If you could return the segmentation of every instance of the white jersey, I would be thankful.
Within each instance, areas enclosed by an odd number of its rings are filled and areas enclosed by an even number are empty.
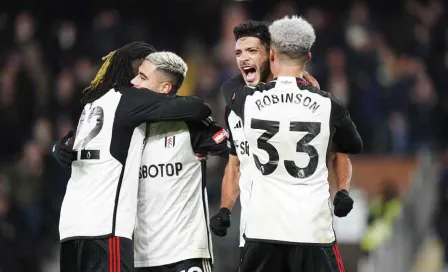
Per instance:
[[[249,145],[244,132],[243,120],[226,106],[225,118],[226,122],[229,132],[229,138],[230,154],[238,157],[240,164],[240,177],[239,181],[240,195],[239,197],[241,206],[240,225],[240,239],[239,246],[244,248],[245,241],[243,236],[244,232],[245,220],[245,211],[249,201],[250,191],[251,185],[252,183],[249,172]]]
[[[136,215],[138,183],[138,168],[140,164],[145,130],[144,122],[151,122],[165,120],[200,120],[206,118],[210,113],[210,109],[199,99],[189,99],[169,97],[146,90],[140,90],[132,88],[122,88],[118,90],[112,89],[94,102],[86,104],[80,117],[73,148],[77,153],[77,158],[72,164],[71,178],[68,182],[65,196],[62,204],[59,224],[60,240],[95,238],[99,239],[114,236],[118,236],[131,239]]]
[[[341,152],[358,153],[362,147],[358,133],[347,112],[340,102],[332,95],[314,87],[305,85],[303,80],[292,77],[280,77],[267,84],[259,84],[256,88],[244,87],[231,80],[223,85],[223,92],[230,108],[244,120],[245,134],[250,146],[250,173],[253,181],[249,204],[246,210],[246,219],[245,236],[248,241],[262,240],[274,243],[332,244],[335,240],[328,180],[327,158],[332,140],[339,146]]]
[[[220,153],[227,152],[227,136],[225,130],[217,126],[206,126],[200,122],[161,122],[148,125],[148,134],[144,148],[140,170],[140,177],[137,220],[134,236],[134,245],[135,267],[150,267],[164,265],[195,258],[212,258],[212,250],[211,237],[208,224],[208,204],[205,180],[205,162],[200,162],[194,153]]]

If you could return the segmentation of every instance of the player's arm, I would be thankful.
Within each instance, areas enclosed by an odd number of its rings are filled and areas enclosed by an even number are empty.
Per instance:
[[[363,143],[355,125],[351,120],[350,115],[348,111],[343,104],[341,100],[332,94],[330,94],[331,101],[332,105],[331,114],[331,124],[335,130],[333,142],[337,148],[335,151],[343,153],[356,154],[361,153],[363,148]]]
[[[149,90],[144,90],[133,88],[128,88],[122,91],[123,95],[119,106],[127,110],[121,111],[126,114],[128,118],[130,117],[133,124],[136,125],[146,122],[171,121],[201,121],[211,115],[211,109],[204,101],[198,98],[189,96],[190,97],[170,96],[153,92]]]
[[[241,75],[238,75],[223,83],[221,90],[225,100],[228,107],[232,110],[239,116],[243,119],[243,114],[244,104],[248,95],[252,95],[255,91],[257,87],[246,86],[243,79]]]
[[[193,148],[195,153],[211,155],[213,156],[218,155],[226,156],[228,153],[227,140],[228,138],[227,133],[212,117],[208,117],[208,118],[199,122],[186,122],[191,132],[191,139]]]
[[[225,119],[226,125],[228,129],[228,141],[229,155],[228,162],[226,166],[222,183],[221,198],[221,206],[219,212],[210,219],[210,228],[214,234],[221,237],[227,235],[227,230],[231,225],[231,211],[240,193],[239,187],[240,171],[240,162],[237,155],[232,135],[228,122],[228,116],[231,110],[226,106]]]
[[[330,156],[331,160],[332,168],[336,181],[338,191],[343,190],[350,191],[350,185],[352,177],[352,166],[349,154],[345,153],[337,152],[331,152]]]
[[[338,152],[333,161],[334,165],[333,166],[338,184],[338,191],[335,196],[333,201],[334,209],[334,214],[339,217],[345,217],[353,209],[353,201],[349,194],[349,190],[352,171],[351,164],[348,153],[354,154],[361,153],[363,148],[362,140],[354,124],[351,119],[348,111],[342,103],[342,101],[335,96],[331,94],[330,95],[332,105],[331,118],[331,125],[335,128],[335,133],[333,139],[333,144],[335,147],[335,151]]]
[[[228,139],[229,157],[228,162],[226,166],[222,183],[221,200],[221,208],[229,209],[229,213],[231,211],[238,197],[240,192],[239,188],[240,170],[240,162],[238,157],[231,130],[228,121],[228,117],[230,113],[230,108],[226,107],[225,115],[225,119],[226,125],[228,129]]]
[[[235,155],[229,154],[229,160],[226,166],[222,184],[221,199],[221,207],[218,213],[210,218],[210,228],[214,234],[221,237],[226,236],[227,230],[231,225],[231,211],[238,197],[240,192],[239,188],[240,168],[240,163],[238,157]]]
[[[224,175],[222,183],[221,200],[221,208],[225,208],[231,211],[239,195],[240,191],[239,187],[240,171],[240,162],[236,154],[229,154],[229,159],[225,169]]]

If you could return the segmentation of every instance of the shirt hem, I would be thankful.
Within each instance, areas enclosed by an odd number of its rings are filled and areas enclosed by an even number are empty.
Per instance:
[[[336,244],[336,238],[332,241],[327,243],[309,242],[288,241],[280,240],[269,239],[259,238],[250,238],[246,236],[244,236],[246,242],[251,242],[266,243],[283,244],[290,245],[309,246],[329,247],[334,246],[332,245]]]
[[[208,252],[201,252],[203,253],[199,253],[191,254],[180,257],[169,259],[163,259],[158,261],[142,260],[135,260],[134,262],[134,266],[137,267],[150,267],[161,266],[175,263],[190,259],[210,259],[212,258]]]

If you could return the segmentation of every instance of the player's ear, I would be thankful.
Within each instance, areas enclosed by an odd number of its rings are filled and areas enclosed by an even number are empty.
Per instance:
[[[172,88],[172,84],[169,82],[164,82],[162,85],[161,93],[168,94],[171,92]]]
[[[274,54],[275,56],[275,50],[272,48],[270,48],[270,57],[269,55],[270,62],[273,62],[275,58]]]
[[[307,58],[306,62],[309,62],[310,61],[312,57],[312,53],[310,52],[307,53]]]

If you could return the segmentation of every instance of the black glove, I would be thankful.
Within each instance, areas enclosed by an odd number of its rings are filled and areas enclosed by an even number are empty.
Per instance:
[[[228,229],[231,225],[231,213],[229,209],[225,208],[221,208],[218,214],[214,216],[210,219],[210,227],[213,233],[218,236],[221,237],[226,236],[227,232],[227,227]]]
[[[76,152],[71,149],[67,144],[69,140],[73,137],[73,131],[71,131],[53,146],[52,154],[53,156],[60,165],[65,168],[71,168],[72,161],[73,162],[76,158]]]
[[[338,217],[345,217],[352,210],[354,201],[353,200],[349,195],[348,191],[344,189],[337,192],[334,198],[334,203],[333,201],[334,209],[334,214]]]

